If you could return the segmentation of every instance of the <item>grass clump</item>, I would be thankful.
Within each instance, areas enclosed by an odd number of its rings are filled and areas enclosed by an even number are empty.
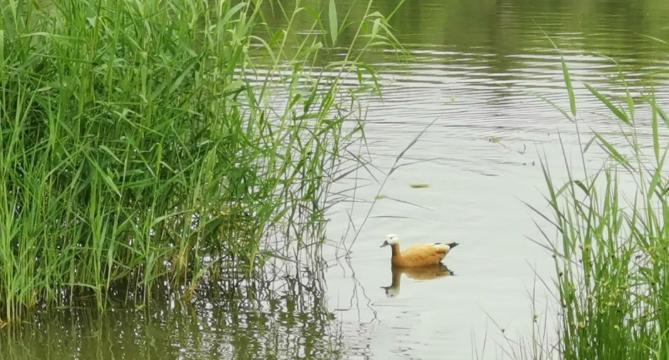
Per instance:
[[[354,49],[387,44],[385,33],[369,24],[382,18],[377,14],[363,14],[347,54],[334,65],[334,75],[309,70],[330,36],[324,32],[295,29],[294,16],[303,10],[298,2],[293,12],[283,12],[287,26],[277,30],[264,25],[263,1],[215,2],[183,0],[171,1],[58,0],[41,2],[8,1],[0,12],[0,243],[0,319],[14,319],[39,304],[66,304],[86,295],[103,308],[111,295],[146,301],[154,287],[163,284],[181,284],[191,291],[211,265],[229,261],[234,266],[254,267],[266,255],[280,255],[262,244],[265,235],[277,229],[303,247],[302,232],[321,219],[329,181],[333,178],[346,137],[345,121],[352,118],[355,102],[341,90],[341,74],[357,70],[362,88],[369,68],[358,62]],[[318,14],[310,21],[311,30],[326,27]],[[287,51],[288,37],[300,39]],[[331,31],[343,32],[348,28],[336,25]]]
[[[669,176],[665,164],[669,144],[666,140],[669,127],[669,118],[657,102],[652,92],[635,97],[628,93],[619,102],[586,85],[591,92],[611,113],[617,120],[621,129],[619,133],[606,135],[595,133],[590,141],[582,143],[583,168],[576,174],[567,163],[568,181],[563,184],[556,184],[547,167],[543,168],[549,192],[547,198],[553,213],[553,217],[543,216],[557,228],[558,240],[554,243],[551,236],[544,233],[555,259],[557,297],[561,306],[559,339],[556,349],[562,359],[669,359],[669,204],[667,200],[669,192]],[[606,163],[595,171],[587,168],[585,157],[597,145],[608,157]],[[572,113],[562,112],[578,125],[571,83],[567,81]],[[650,115],[642,118],[637,115],[643,111]],[[535,352],[534,357],[546,355]]]

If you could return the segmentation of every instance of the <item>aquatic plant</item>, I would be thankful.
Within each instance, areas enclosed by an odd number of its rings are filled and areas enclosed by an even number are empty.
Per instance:
[[[215,266],[252,268],[269,256],[287,257],[320,238],[320,224],[326,204],[328,185],[336,175],[342,149],[361,128],[355,102],[357,91],[379,90],[374,71],[360,60],[366,49],[395,43],[384,18],[367,7],[363,14],[348,14],[340,24],[335,1],[330,1],[327,12],[309,11],[298,1],[290,11],[278,1],[215,2],[183,0],[169,1],[58,0],[39,2],[7,1],[0,14],[0,306],[4,320],[12,320],[36,305],[68,304],[83,297],[92,297],[99,308],[104,308],[111,297],[146,303],[156,285],[169,284],[166,288],[189,295]],[[338,33],[353,33],[350,45],[329,62],[327,50],[336,48]],[[273,13],[284,18],[287,26],[273,30],[263,19]],[[282,244],[270,247],[265,240],[268,233],[281,233]],[[351,72],[357,82],[344,88],[341,80]]]
[[[555,260],[555,279],[556,299],[560,305],[557,350],[561,359],[664,359],[669,357],[669,208],[668,200],[669,178],[665,165],[669,144],[667,137],[669,118],[658,102],[652,90],[633,96],[627,89],[623,97],[615,99],[586,84],[587,88],[619,123],[620,132],[607,135],[595,132],[589,141],[580,141],[583,164],[574,168],[565,154],[566,183],[558,183],[544,162],[542,167],[548,190],[547,200],[553,212],[552,216],[537,212],[557,230],[557,238],[541,226],[544,239]],[[577,128],[579,138],[585,134],[580,131],[576,103],[567,65],[562,61],[570,102],[570,111],[561,111]],[[607,159],[603,166],[593,169],[586,159],[598,148]],[[549,348],[535,348],[531,357],[541,359],[551,352]]]

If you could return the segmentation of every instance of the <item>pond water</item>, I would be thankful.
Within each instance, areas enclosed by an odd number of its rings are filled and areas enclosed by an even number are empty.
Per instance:
[[[544,182],[539,160],[545,156],[555,176],[564,173],[560,135],[570,156],[579,154],[573,125],[539,95],[569,109],[559,55],[544,34],[548,34],[561,49],[574,81],[582,128],[615,131],[620,128],[581,83],[586,82],[612,95],[624,92],[624,84],[617,72],[623,71],[632,94],[652,86],[666,105],[669,46],[657,39],[669,40],[669,3],[661,1],[429,1],[407,2],[391,23],[412,56],[408,64],[379,59],[386,83],[383,100],[370,100],[366,132],[370,156],[381,171],[371,171],[379,183],[364,171],[358,173],[357,205],[334,214],[328,234],[337,242],[337,234],[349,232],[342,241],[353,250],[348,260],[339,262],[327,272],[328,303],[343,323],[343,343],[350,358],[446,359],[513,358],[519,342],[530,343],[535,315],[542,341],[555,340],[556,308],[542,281],[552,282],[553,263],[549,252],[530,240],[541,238],[533,221],[538,219],[523,201],[543,209]],[[404,244],[438,241],[461,243],[443,261],[455,275],[428,280],[416,280],[404,274],[391,298],[381,287],[391,285],[390,250],[378,248],[387,233],[398,233]],[[383,176],[393,165],[396,157],[430,122],[435,121],[400,162],[407,165],[393,172],[377,197]],[[374,197],[379,198],[355,242],[351,223],[360,226]]]
[[[553,338],[555,309],[542,281],[551,282],[552,260],[549,252],[530,240],[540,238],[533,221],[537,218],[524,202],[543,207],[544,180],[538,161],[544,156],[557,174],[561,168],[560,135],[569,154],[577,154],[574,126],[540,96],[568,109],[559,56],[545,34],[558,44],[571,70],[583,127],[617,131],[604,108],[581,85],[585,81],[610,94],[623,93],[625,84],[618,75],[621,70],[632,94],[652,86],[665,105],[669,97],[669,3],[664,0],[578,0],[426,0],[406,2],[390,21],[410,56],[407,62],[383,51],[366,59],[380,69],[384,85],[383,98],[367,98],[366,147],[360,150],[374,165],[347,178],[337,187],[357,189],[345,193],[349,201],[338,203],[330,213],[324,266],[311,264],[312,273],[305,278],[284,267],[276,278],[248,282],[231,280],[200,296],[192,308],[173,301],[138,310],[98,312],[72,309],[11,329],[0,338],[3,358],[151,359],[274,358],[435,359],[513,358],[514,341],[530,342],[535,315],[545,325],[548,339]],[[379,249],[386,233],[397,233],[405,244],[438,241],[461,243],[444,261],[450,272],[416,273],[392,273],[388,248]],[[401,166],[380,186],[398,155],[430,124],[417,143],[400,159]],[[398,1],[375,1],[380,12],[390,13]],[[349,4],[339,1],[340,12]]]

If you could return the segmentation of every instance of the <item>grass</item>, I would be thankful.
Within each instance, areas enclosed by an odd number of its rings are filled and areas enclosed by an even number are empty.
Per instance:
[[[289,256],[288,246],[303,247],[317,240],[327,199],[328,184],[335,177],[342,149],[361,127],[345,125],[355,118],[356,90],[378,90],[375,73],[360,60],[367,49],[396,44],[384,17],[377,13],[346,14],[346,21],[337,24],[336,2],[330,1],[328,11],[307,10],[300,1],[290,11],[275,1],[204,2],[187,0],[165,1],[59,0],[42,2],[9,1],[0,12],[0,306],[2,322],[16,319],[37,306],[66,305],[87,297],[103,310],[112,297],[147,304],[154,289],[164,285],[188,297],[214,266],[242,266],[251,270],[268,256]],[[344,56],[315,69],[343,32],[354,33]],[[268,9],[282,15],[286,26],[273,30],[265,21]],[[283,247],[268,248],[265,240],[269,233],[282,233]],[[345,89],[341,84],[344,74],[357,73],[358,86]],[[306,30],[294,20],[304,12],[312,14]]]
[[[554,214],[540,214],[557,229],[557,239],[547,231],[543,233],[555,260],[556,297],[560,304],[558,341],[555,348],[563,359],[665,359],[669,357],[669,177],[665,164],[669,145],[667,141],[669,118],[651,91],[634,96],[627,91],[625,96],[615,99],[603,94],[589,84],[585,86],[621,126],[619,133],[606,135],[597,133],[588,141],[581,141],[582,168],[577,169],[565,158],[567,181],[559,184],[544,163],[543,169],[548,190],[547,200]],[[570,112],[562,111],[576,126],[581,139],[576,103],[566,65],[563,65],[570,101]],[[606,163],[594,170],[586,165],[588,154],[598,148],[607,158]],[[530,358],[546,358],[552,349],[534,349]]]

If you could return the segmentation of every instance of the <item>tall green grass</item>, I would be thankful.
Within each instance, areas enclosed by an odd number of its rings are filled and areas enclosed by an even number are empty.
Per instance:
[[[384,17],[367,9],[356,21],[338,25],[334,0],[325,12],[311,11],[306,29],[294,21],[307,10],[299,1],[288,11],[277,1],[136,1],[95,0],[9,1],[0,9],[0,299],[0,319],[11,320],[39,304],[67,304],[87,296],[103,309],[111,296],[145,303],[158,285],[171,283],[170,290],[192,292],[214,263],[252,268],[267,256],[285,256],[279,247],[269,249],[262,243],[268,233],[280,231],[285,243],[306,246],[323,216],[329,183],[335,175],[342,147],[359,127],[346,126],[346,121],[355,119],[355,100],[340,84],[345,73],[358,73],[357,89],[375,86],[374,73],[360,61],[365,49],[394,42]],[[314,71],[312,66],[323,59],[323,49],[335,47],[338,33],[354,33],[345,55]],[[269,8],[285,17],[285,26],[275,30],[264,21]]]
[[[548,192],[547,200],[554,214],[543,216],[557,229],[557,241],[550,232],[544,232],[545,241],[549,243],[555,262],[557,298],[560,302],[558,354],[565,359],[669,359],[669,172],[665,166],[668,149],[669,118],[651,91],[634,96],[629,92],[618,98],[608,96],[589,85],[585,86],[618,123],[620,131],[612,134],[595,133],[590,140],[581,142],[582,165],[574,167],[565,155],[566,183],[558,183],[547,167],[543,166]],[[578,125],[577,110],[568,70],[564,64],[565,77],[572,111],[563,113]],[[607,159],[602,166],[593,168],[587,157],[597,148]],[[535,350],[533,357],[541,358],[547,354]]]

